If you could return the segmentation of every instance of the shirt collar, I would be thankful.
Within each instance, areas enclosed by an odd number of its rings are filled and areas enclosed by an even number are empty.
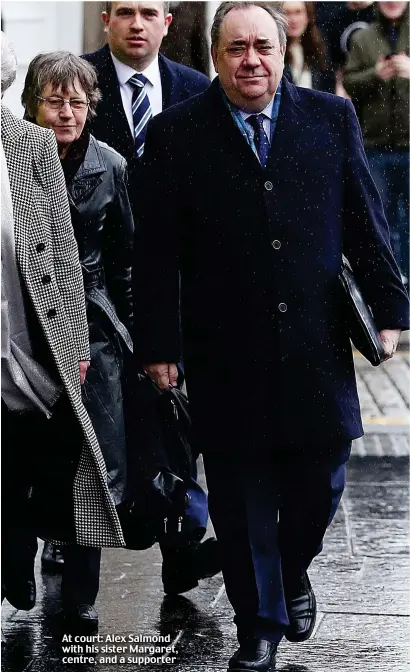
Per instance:
[[[134,74],[144,74],[150,84],[154,87],[161,83],[158,54],[149,66],[142,73],[123,63],[111,52],[110,52],[120,85],[124,85]]]
[[[275,97],[275,95],[272,99],[264,109],[259,113],[257,114],[261,114],[272,120],[273,109]],[[241,116],[244,120],[248,119],[251,116],[255,114],[255,113],[245,111],[239,108],[238,109],[238,110]]]

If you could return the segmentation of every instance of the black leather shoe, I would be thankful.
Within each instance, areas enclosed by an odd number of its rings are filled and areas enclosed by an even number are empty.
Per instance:
[[[27,580],[15,579],[11,578],[7,580],[5,591],[5,596],[9,603],[16,609],[28,611],[34,607],[36,602],[36,586],[34,576],[33,579]]]
[[[165,593],[169,595],[177,595],[188,591],[198,586],[198,580],[213,576],[221,571],[221,564],[219,548],[219,544],[215,538],[210,538],[203,542],[188,547],[177,549],[163,549],[162,580]]]
[[[92,634],[98,631],[98,627],[99,623],[97,611],[93,605],[85,604],[70,606],[64,605],[64,616],[65,624],[70,633],[87,634]]]
[[[307,573],[304,571],[297,581],[287,584],[285,581],[285,593],[288,616],[290,623],[285,632],[286,639],[291,642],[303,642],[310,638],[313,632],[315,624],[317,608],[315,595],[311,586]]]
[[[267,640],[254,638],[250,638],[243,641],[238,649],[229,661],[228,672],[271,672],[275,670],[276,654],[278,645]]]
[[[54,545],[49,542],[45,542],[41,556],[41,561],[42,571],[49,573],[56,573],[61,572],[64,564],[64,559],[61,551],[59,547]]]

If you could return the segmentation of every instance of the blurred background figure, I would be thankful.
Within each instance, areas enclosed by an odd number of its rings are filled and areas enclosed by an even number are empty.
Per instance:
[[[100,97],[95,70],[87,61],[68,52],[53,52],[39,55],[30,63],[22,96],[27,118],[39,126],[53,130],[55,134],[69,198],[72,221],[78,246],[85,291],[91,355],[91,363],[83,389],[83,400],[92,422],[106,463],[108,484],[113,501],[117,505],[121,502],[126,483],[126,454],[121,377],[123,348],[133,350],[129,331],[132,321],[131,276],[131,257],[134,225],[126,187],[127,177],[126,162],[116,151],[93,137],[85,127],[86,121],[93,116]],[[81,552],[71,551],[69,567],[64,567],[67,589],[62,596],[64,604],[70,603],[79,624],[96,625],[98,621],[94,605],[99,587],[100,549],[85,548]],[[67,550],[62,549],[62,559],[56,548],[46,543],[41,561],[47,569],[66,560]],[[80,611],[78,605],[89,606]]]
[[[342,88],[342,76],[347,54],[350,48],[351,37],[357,31],[367,27],[374,18],[374,4],[373,0],[350,2],[330,2],[326,0],[313,3],[316,8],[316,22],[326,44],[329,60],[337,78],[337,91],[338,95],[348,96]]]
[[[390,228],[392,246],[404,280],[408,284],[409,272],[409,90],[410,69],[409,46],[409,2],[378,2],[376,20],[367,29],[357,32],[352,38],[344,77],[345,89],[359,104],[360,118],[369,165],[383,202]]]
[[[209,76],[210,65],[209,54],[209,47],[206,32],[206,8],[204,2],[197,2],[183,1],[183,2],[170,2],[170,11],[173,17],[168,33],[162,44],[161,50],[164,55],[172,60],[197,70]]]
[[[316,25],[314,2],[299,2],[287,1],[282,4],[288,23],[288,28],[285,58],[285,75],[296,85],[305,88],[320,90],[330,93],[335,93],[336,82],[334,72],[328,67],[325,44]]]

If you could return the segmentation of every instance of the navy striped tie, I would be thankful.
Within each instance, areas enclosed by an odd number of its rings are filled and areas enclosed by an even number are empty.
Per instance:
[[[140,158],[144,152],[144,148],[147,125],[152,115],[149,99],[145,89],[145,84],[148,80],[143,74],[134,74],[128,81],[134,88],[132,99],[132,109],[136,155]]]
[[[261,165],[265,168],[266,167],[269,155],[270,147],[269,141],[263,126],[264,114],[256,114],[258,115],[253,115],[247,118],[247,122],[251,125],[254,130],[254,141],[255,145],[260,161]]]

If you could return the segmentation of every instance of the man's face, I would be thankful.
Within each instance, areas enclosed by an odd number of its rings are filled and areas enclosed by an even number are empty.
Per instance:
[[[262,7],[254,6],[247,9],[234,9],[229,12],[222,23],[220,34],[219,44],[212,48],[212,56],[215,69],[219,76],[221,84],[231,102],[242,109],[252,112],[259,112],[264,109],[273,97],[283,73],[285,46],[280,46],[277,26],[273,18]]]
[[[103,19],[111,52],[122,62],[139,70],[145,69],[152,61],[158,53],[163,37],[167,34],[172,18],[172,14],[164,15],[164,2],[113,2],[110,14],[103,12]]]
[[[379,2],[378,5],[381,12],[387,20],[394,21],[400,18],[404,12],[409,2],[394,2],[396,1],[389,2],[385,1],[383,2]]]

